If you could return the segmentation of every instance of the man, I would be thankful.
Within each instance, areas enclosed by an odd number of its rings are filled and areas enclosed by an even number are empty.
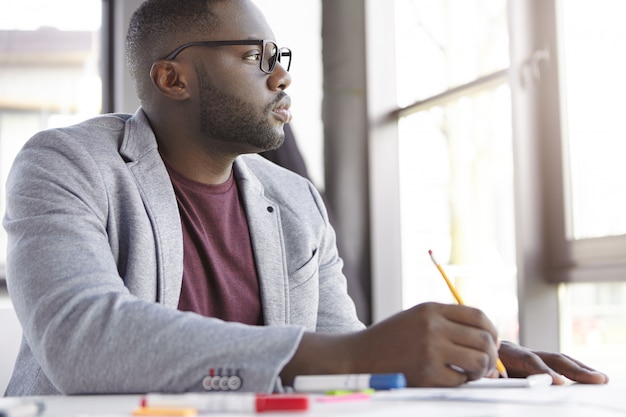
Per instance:
[[[204,391],[211,390],[274,391],[303,373],[404,372],[411,386],[451,386],[492,374],[498,353],[497,334],[491,322],[479,310],[456,305],[422,304],[366,329],[357,318],[346,288],[333,232],[319,194],[308,181],[253,154],[280,146],[284,124],[290,120],[288,50],[278,49],[264,17],[249,0],[147,0],[132,17],[127,42],[128,60],[142,106],[135,115],[106,115],[72,127],[42,132],[31,139],[16,159],[8,183],[7,212],[4,223],[9,235],[8,288],[25,335],[7,395]],[[513,376],[549,371],[558,384],[561,373],[580,382],[603,383],[607,377],[559,354],[536,354],[503,342],[499,354]]]

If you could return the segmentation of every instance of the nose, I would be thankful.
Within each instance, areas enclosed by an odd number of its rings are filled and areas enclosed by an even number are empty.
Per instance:
[[[269,74],[268,81],[268,87],[272,90],[284,90],[290,86],[291,82],[291,76],[289,72],[278,62],[277,62],[275,67],[271,74]]]

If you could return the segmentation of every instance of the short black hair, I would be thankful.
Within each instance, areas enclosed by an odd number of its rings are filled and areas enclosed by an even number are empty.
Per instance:
[[[143,102],[147,94],[146,89],[149,84],[149,72],[153,63],[164,56],[177,46],[183,36],[196,33],[199,40],[218,27],[218,18],[213,12],[213,8],[216,3],[229,0],[146,0],[138,8],[131,17],[126,39],[126,54],[127,64],[139,98]]]

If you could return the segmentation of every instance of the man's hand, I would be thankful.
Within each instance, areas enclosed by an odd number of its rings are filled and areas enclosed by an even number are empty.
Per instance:
[[[497,335],[494,325],[480,310],[464,306],[432,303],[425,303],[414,307],[373,326],[358,335],[359,347],[357,354],[363,358],[362,366],[365,373],[369,368],[376,372],[404,372],[409,386],[455,386],[470,380],[481,378],[494,368],[497,355]]]
[[[424,303],[395,315],[362,331],[348,335],[331,336],[309,333],[305,334],[296,353],[280,375],[287,384],[298,374],[349,373],[380,373],[401,372],[405,374],[409,386],[453,386],[485,376],[494,368],[497,356],[497,336],[495,328],[489,319],[479,310],[466,306],[429,303]]]
[[[529,375],[541,373],[547,373],[551,375],[553,379],[553,384],[561,385],[565,383],[564,376],[573,381],[581,383],[592,384],[603,384],[608,382],[609,378],[603,373],[599,372],[564,354],[534,351],[512,343],[502,341],[499,353],[510,377],[525,377]]]

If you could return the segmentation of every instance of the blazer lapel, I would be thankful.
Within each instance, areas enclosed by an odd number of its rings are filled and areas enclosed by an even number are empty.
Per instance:
[[[144,202],[145,208],[152,224],[157,247],[157,301],[171,308],[177,308],[182,284],[183,262],[183,254],[182,231],[176,198],[169,176],[159,153],[156,139],[143,112],[140,108],[136,113],[127,123],[123,142],[119,152],[128,160],[127,164],[136,181]]]
[[[289,324],[288,285],[288,276],[286,264],[283,238],[281,231],[279,206],[264,195],[262,185],[258,180],[248,169],[239,157],[235,162],[235,175],[246,213],[259,281],[265,324]]]

